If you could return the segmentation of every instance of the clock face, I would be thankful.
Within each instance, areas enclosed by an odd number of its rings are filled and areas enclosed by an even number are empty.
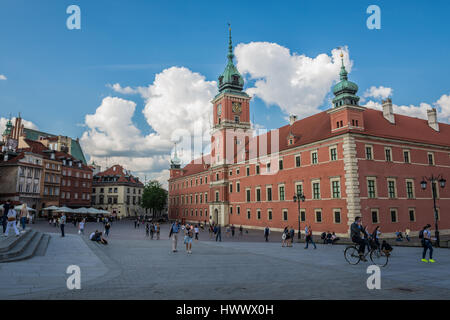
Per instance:
[[[220,116],[222,112],[222,106],[220,103],[217,107],[217,115],[219,115]]]
[[[236,113],[240,113],[242,110],[242,106],[240,102],[233,102],[232,105],[232,111]]]

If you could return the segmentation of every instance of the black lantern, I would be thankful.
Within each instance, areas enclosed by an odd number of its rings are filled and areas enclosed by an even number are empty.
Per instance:
[[[427,182],[424,180],[422,180],[420,184],[422,189],[425,190],[427,186]]]
[[[444,188],[446,184],[446,179],[442,178],[440,179],[439,180],[439,184],[441,188]]]

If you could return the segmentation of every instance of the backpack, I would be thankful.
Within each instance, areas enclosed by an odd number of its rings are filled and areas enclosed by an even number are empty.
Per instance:
[[[424,230],[421,230],[419,233],[419,239],[423,239],[424,237]]]

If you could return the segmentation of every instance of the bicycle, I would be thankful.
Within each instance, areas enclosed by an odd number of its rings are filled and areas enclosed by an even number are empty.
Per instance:
[[[372,248],[364,254],[365,259],[369,255],[372,262],[376,265],[382,267],[386,266],[388,263],[388,258],[389,256],[378,248]],[[349,264],[354,265],[358,264],[361,260],[361,256],[359,254],[358,249],[356,245],[352,245],[347,247],[344,251],[344,256],[346,260]]]

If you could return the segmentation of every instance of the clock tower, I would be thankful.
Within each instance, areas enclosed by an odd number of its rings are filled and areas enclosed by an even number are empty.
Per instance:
[[[212,101],[213,111],[213,123],[211,135],[211,156],[210,199],[209,203],[210,221],[223,226],[229,224],[229,166],[238,162],[245,161],[247,157],[246,148],[247,143],[252,134],[249,112],[249,108],[250,96],[243,91],[244,84],[244,80],[234,64],[233,60],[234,59],[230,27],[229,32],[228,62],[224,71],[218,78],[218,86],[219,92]]]
[[[235,66],[233,60],[234,59],[231,32],[231,27],[229,31],[228,63],[223,73],[219,76],[218,81],[219,92],[212,101],[213,107],[213,125],[211,139],[211,162],[212,166],[235,163],[236,159],[236,146],[245,146],[245,136],[252,136],[250,119],[249,104],[251,98],[243,91],[244,83],[243,78]]]

